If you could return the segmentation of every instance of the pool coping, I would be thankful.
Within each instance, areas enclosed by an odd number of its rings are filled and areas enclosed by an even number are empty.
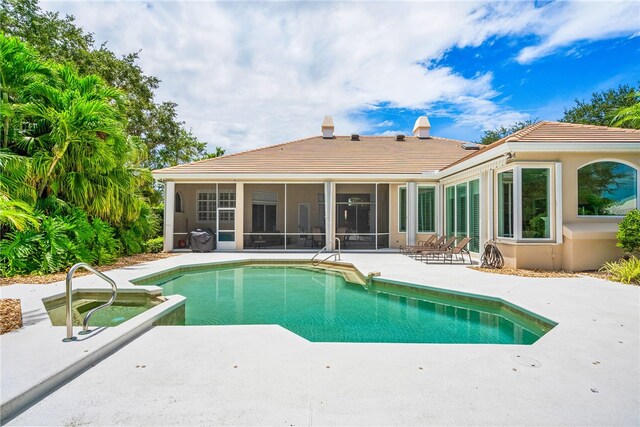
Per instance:
[[[285,259],[260,259],[248,258],[248,259],[225,261],[218,261],[175,266],[161,271],[148,274],[130,279],[129,282],[137,286],[155,286],[153,282],[161,281],[181,273],[183,274],[205,270],[214,267],[223,267],[231,268],[253,264],[260,264],[265,266],[274,265],[287,265],[309,267],[323,270],[327,270],[324,265],[341,268],[348,267],[357,275],[361,283],[355,282],[362,285],[366,284],[367,278],[356,266],[351,263],[340,261],[326,261],[322,263],[316,264],[309,260]]]
[[[62,424],[86,411],[95,422],[115,423],[111,409],[66,406],[66,402],[88,397],[67,394],[81,383],[86,391],[93,370],[104,372],[103,364],[121,375],[131,371],[145,381],[151,381],[158,372],[179,377],[194,367],[178,363],[165,365],[166,358],[179,351],[167,347],[167,341],[182,336],[199,347],[192,355],[219,350],[228,357],[245,357],[256,369],[250,381],[270,378],[274,368],[281,365],[279,354],[289,354],[297,348],[305,348],[312,360],[300,355],[299,365],[287,365],[287,371],[297,371],[306,380],[309,371],[315,372],[309,381],[272,383],[275,404],[283,383],[294,392],[310,392],[314,399],[308,406],[298,408],[304,424],[312,414],[314,423],[343,425],[369,421],[392,424],[391,412],[381,412],[405,400],[406,420],[443,424],[454,419],[461,425],[474,418],[479,423],[510,423],[554,425],[560,422],[569,425],[592,422],[624,424],[623,420],[638,419],[638,384],[633,380],[638,378],[638,337],[640,289],[593,278],[522,278],[481,273],[459,266],[431,264],[427,266],[398,255],[351,254],[345,257],[362,271],[381,271],[403,282],[430,285],[449,292],[476,293],[492,298],[504,298],[521,307],[528,307],[546,318],[558,320],[559,325],[531,346],[505,345],[392,344],[311,343],[272,328],[251,327],[238,329],[187,327],[154,328],[89,371],[86,378],[82,375],[16,419],[18,424],[45,422]],[[258,254],[223,253],[217,254],[190,254],[112,271],[108,274],[125,286],[134,287],[129,280],[185,264],[196,264],[211,260],[260,259]],[[188,388],[169,413],[152,401],[147,400],[149,423],[215,420],[216,412],[203,407],[199,416],[190,403],[202,390]],[[45,351],[58,342],[64,334],[60,326],[47,335],[35,335],[28,331],[39,326],[27,323],[26,328],[1,336],[5,372],[22,360],[6,356],[5,349],[20,339],[30,339]],[[62,282],[52,285],[11,286],[0,289],[4,298],[22,298],[23,315],[27,315],[35,305],[29,301],[65,287]],[[411,372],[400,386],[412,395],[388,393],[388,384],[394,384],[394,377],[375,375],[369,370],[386,366],[391,373],[405,371],[407,363],[425,366],[425,384]],[[508,415],[496,413],[496,405],[482,396],[513,392],[517,394],[500,400],[520,410]],[[115,378],[105,383],[107,389],[91,391],[97,396],[118,396],[124,385]],[[154,363],[148,351],[160,351],[158,370],[126,370],[140,362]],[[525,370],[513,360],[516,354],[539,360],[543,368]],[[431,418],[419,418],[421,412],[414,409],[427,395],[434,404]],[[217,397],[220,405],[233,405],[233,398],[244,395],[242,389],[231,389]],[[345,403],[365,403],[362,415],[350,417],[343,411]],[[440,392],[458,383],[466,393],[464,401]],[[347,396],[336,398],[344,387],[363,387],[358,400]],[[273,364],[262,359],[263,346],[274,349],[278,357]],[[133,400],[131,406],[121,407],[131,418],[140,420]],[[241,371],[217,364],[216,371],[238,375]],[[201,341],[203,336],[221,337],[215,346]],[[94,276],[79,277],[79,283],[98,284]],[[478,378],[490,379],[494,385],[490,393]],[[64,405],[64,413],[52,413],[54,401]],[[234,382],[227,379],[210,386],[234,387]],[[309,254],[292,254],[290,259],[307,260]],[[232,338],[236,330],[243,331],[244,342]],[[279,406],[274,406],[275,414],[292,415]],[[446,408],[456,408],[457,416],[446,416]],[[242,409],[261,417],[247,405],[241,405]],[[550,401],[563,400],[562,410]],[[275,332],[266,339],[263,335],[264,330]],[[212,370],[208,361],[199,369]],[[172,397],[160,394],[160,401]]]
[[[55,390],[150,329],[162,318],[185,304],[186,298],[180,295],[165,296],[165,301],[134,317],[117,326],[109,327],[95,328],[95,334],[89,335],[72,342],[62,343],[62,337],[63,327],[50,325],[55,332],[58,346],[65,346],[70,350],[83,350],[63,359],[64,363],[59,363],[43,375],[26,375],[31,371],[30,367],[21,366],[25,372],[14,373],[22,378],[8,387],[4,383],[0,403],[0,422],[4,424],[50,393]],[[155,294],[160,289],[156,287],[137,289],[118,289],[124,293],[150,293]],[[97,292],[101,288],[78,288],[73,292]],[[55,299],[66,294],[57,293],[42,299]]]

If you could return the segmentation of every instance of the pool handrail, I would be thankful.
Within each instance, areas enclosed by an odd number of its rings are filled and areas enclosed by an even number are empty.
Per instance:
[[[117,286],[114,280],[93,268],[93,267],[86,263],[77,263],[71,267],[66,277],[66,332],[67,330],[66,338],[63,339],[63,342],[68,342],[76,340],[76,338],[73,334],[72,305],[73,301],[72,290],[72,285],[73,275],[78,268],[83,268],[93,273],[110,284],[112,288],[112,292],[110,300],[103,304],[90,310],[85,316],[83,320],[83,329],[81,333],[82,334],[90,333],[88,331],[88,325],[90,318],[96,311],[109,306],[114,302],[117,296]]]
[[[313,256],[311,260],[312,264],[315,266],[319,265],[326,261],[332,257],[336,257],[335,260],[340,261],[341,259],[341,244],[340,239],[336,237],[333,241],[328,243]],[[324,259],[318,262],[314,262],[317,256],[319,256],[322,252],[326,250],[336,242],[337,240],[337,249],[338,249],[337,253],[332,253]]]

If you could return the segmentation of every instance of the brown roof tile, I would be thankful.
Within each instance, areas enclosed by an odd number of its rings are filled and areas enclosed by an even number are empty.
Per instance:
[[[424,140],[413,137],[405,137],[405,141],[396,141],[395,137],[369,136],[361,136],[359,141],[353,141],[347,136],[339,136],[328,140],[318,136],[205,160],[154,171],[158,174],[168,173],[175,174],[214,174],[218,173],[231,174],[287,174],[291,173],[326,174],[381,174],[419,174],[426,171],[438,170],[470,154],[463,147],[466,142],[436,137]]]
[[[569,123],[543,121],[527,127],[505,138],[509,142],[640,142],[640,130]]]
[[[396,141],[395,137],[373,136],[361,136],[359,141],[351,141],[350,136],[338,136],[332,139],[324,139],[318,136],[251,150],[154,171],[158,175],[165,173],[178,174],[306,174],[418,174],[429,171],[446,169],[486,151],[509,142],[534,142],[538,143],[555,142],[640,142],[640,130],[626,129],[545,121],[536,123],[476,151],[470,152],[462,147],[467,142],[435,137],[425,140],[407,136],[404,141]]]
[[[505,143],[518,142],[560,143],[561,142],[575,143],[594,142],[602,143],[617,142],[640,142],[640,130],[578,124],[559,122],[541,121],[524,128],[493,143],[488,145],[481,152],[492,149]],[[469,159],[479,154],[478,150],[458,160],[443,168],[446,169]]]

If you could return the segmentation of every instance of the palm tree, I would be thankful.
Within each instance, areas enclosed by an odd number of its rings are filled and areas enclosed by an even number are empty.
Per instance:
[[[14,154],[8,150],[0,149],[0,226],[5,225],[10,225],[19,230],[23,230],[29,225],[38,226],[38,222],[33,213],[33,203],[35,199],[35,192],[34,188],[25,183],[30,172],[30,163],[28,158]]]
[[[53,78],[45,82],[39,81],[31,84],[25,89],[32,101],[20,107],[20,112],[30,119],[40,131],[31,138],[24,139],[19,146],[33,157],[34,184],[37,189],[37,197],[42,199],[52,195],[84,209],[91,215],[97,216],[114,224],[132,221],[138,218],[143,201],[139,196],[139,189],[143,181],[148,179],[144,171],[136,171],[141,148],[140,144],[126,136],[122,93],[118,90],[108,86],[96,75],[81,77],[71,66],[56,66]]]
[[[17,38],[5,36],[0,32],[0,115],[4,119],[0,123],[2,130],[2,148],[9,147],[10,127],[11,121],[16,115],[17,109],[22,101],[22,90],[30,83],[51,75],[50,69],[41,61],[37,58],[36,54]]]
[[[612,126],[621,127],[625,127],[629,128],[640,129],[640,92],[636,92],[632,95],[639,101],[634,104],[630,106],[621,108],[616,111],[614,116],[612,120]]]

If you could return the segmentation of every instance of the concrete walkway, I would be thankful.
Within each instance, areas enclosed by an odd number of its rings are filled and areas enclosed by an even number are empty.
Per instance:
[[[532,346],[311,343],[278,326],[231,326],[155,327],[10,421],[11,425],[478,425],[638,425],[640,421],[640,289],[586,277],[563,279],[536,279],[480,273],[464,267],[435,264],[426,265],[396,254],[345,254],[342,259],[355,265],[364,273],[380,271],[385,278],[499,297],[557,322],[557,326]],[[108,273],[121,282],[175,265],[246,258],[309,258],[309,254],[188,254]],[[44,286],[13,286],[1,289],[2,297],[32,298],[25,308],[37,307],[37,299],[54,292],[58,285]],[[47,358],[48,347],[59,345],[65,328],[46,326],[52,333],[50,340],[42,336],[32,347],[44,363],[58,363]],[[1,343],[3,391],[6,376],[19,360],[4,357],[10,341],[4,338]],[[27,337],[30,326],[6,338]],[[85,277],[81,286],[96,286],[95,278]],[[44,330],[46,319],[36,322]]]

